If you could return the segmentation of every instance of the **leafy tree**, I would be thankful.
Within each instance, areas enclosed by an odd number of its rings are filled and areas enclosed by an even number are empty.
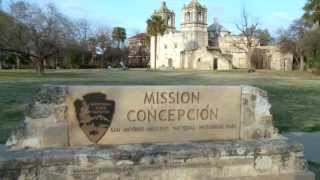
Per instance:
[[[301,42],[306,58],[307,56],[307,61],[310,68],[314,68],[320,70],[320,29],[316,29],[306,32],[304,37]]]
[[[256,33],[255,35],[258,40],[259,38],[260,44],[261,46],[265,46],[269,45],[272,41],[273,39],[268,30],[269,29],[257,29]]]
[[[307,20],[313,22],[315,24],[320,25],[320,0],[308,0],[305,6],[304,7],[305,13],[303,17]]]
[[[120,67],[120,61],[121,61],[126,64],[128,64],[127,63],[129,52],[128,48],[121,48],[123,49],[118,48],[108,47],[106,51],[104,56],[105,56],[107,61],[107,65],[109,65],[113,67]]]
[[[67,63],[71,65],[72,68],[79,68],[82,64],[81,60],[82,61],[81,57],[83,56],[83,52],[80,45],[81,44],[76,43],[70,44],[67,48],[67,52],[65,56]]]
[[[165,32],[167,27],[165,21],[159,16],[154,15],[149,19],[147,21],[147,33],[150,37],[154,37],[155,49],[155,60],[154,64],[155,70],[157,67],[157,54],[156,56],[157,48],[157,43],[158,37],[159,35],[163,35]]]
[[[120,48],[121,43],[125,43],[124,42],[127,37],[126,36],[126,32],[125,28],[119,27],[115,27],[113,30],[112,35],[112,39],[117,42],[117,47]]]

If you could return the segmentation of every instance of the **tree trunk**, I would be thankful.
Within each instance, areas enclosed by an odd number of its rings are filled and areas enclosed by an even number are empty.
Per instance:
[[[47,68],[48,67],[47,64],[47,60],[45,59],[42,61],[43,65],[43,69]]]
[[[57,57],[54,57],[53,62],[54,66],[53,64],[53,69],[57,69]]]
[[[304,56],[302,55],[300,55],[300,72],[303,72],[304,70],[305,65],[304,60]]]
[[[40,72],[42,76],[44,74],[46,65],[45,66],[46,62],[45,60],[41,60],[40,63]]]
[[[157,34],[155,37],[155,58],[154,56],[155,60],[154,58],[154,65],[156,70],[157,68]]]
[[[248,58],[247,56],[248,60],[247,63],[249,71],[254,70],[254,67],[252,65],[252,53],[253,55],[252,49],[248,49]]]
[[[36,61],[36,70],[39,75],[43,75],[44,73],[44,68],[45,70],[44,65],[44,60],[42,59],[40,59]]]
[[[35,67],[34,67],[37,73],[40,74],[40,63],[37,59],[34,64]]]
[[[20,69],[20,57],[16,57],[16,69]]]
[[[317,48],[314,48],[313,53],[313,57],[316,58],[318,53],[317,52]]]
[[[96,55],[94,51],[92,51],[90,62],[89,64],[92,65],[96,64],[95,63],[95,57]]]
[[[82,55],[81,54],[82,58],[81,56],[82,61],[82,65],[86,64],[85,63],[85,57],[84,52],[81,53]]]

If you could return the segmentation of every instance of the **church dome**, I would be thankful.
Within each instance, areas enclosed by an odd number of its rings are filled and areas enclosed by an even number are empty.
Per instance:
[[[198,1],[199,0],[192,0],[189,4],[184,7],[186,9],[193,9],[206,10],[206,7],[201,5]]]
[[[169,10],[167,6],[165,1],[163,1],[160,8],[157,12],[158,13],[171,13],[173,12]]]
[[[208,26],[208,31],[212,32],[213,31],[219,30],[221,32],[228,32],[232,33],[230,31],[223,26],[219,24],[210,24],[212,25]]]

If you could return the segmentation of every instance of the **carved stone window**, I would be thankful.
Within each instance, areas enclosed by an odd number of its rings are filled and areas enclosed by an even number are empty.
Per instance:
[[[185,16],[186,21],[189,22],[191,21],[191,13],[189,12],[187,12]]]
[[[167,19],[167,24],[168,26],[172,26],[171,19],[169,16]]]
[[[201,22],[203,21],[203,16],[202,12],[198,12],[198,21]]]

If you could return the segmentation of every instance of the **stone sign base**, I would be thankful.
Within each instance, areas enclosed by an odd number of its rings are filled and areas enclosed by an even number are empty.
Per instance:
[[[307,164],[304,159],[302,146],[298,144],[292,143],[281,139],[279,140],[233,141],[223,142],[204,142],[181,144],[124,145],[102,146],[88,146],[80,148],[63,148],[36,150],[21,150],[15,151],[3,150],[0,153],[0,180],[33,180],[37,179],[54,180],[314,180],[314,175],[307,168]]]

